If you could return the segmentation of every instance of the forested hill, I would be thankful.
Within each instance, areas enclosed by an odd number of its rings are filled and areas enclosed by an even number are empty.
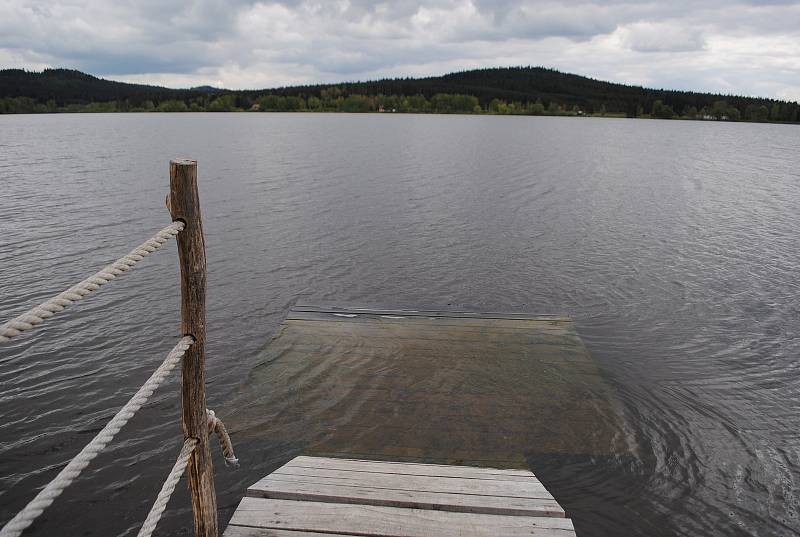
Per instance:
[[[62,69],[46,69],[41,72],[27,71],[16,69],[0,70],[0,98],[25,97],[43,105],[52,100],[58,107],[73,104],[86,104],[94,102],[127,101],[139,103],[149,100],[158,101],[170,98],[192,98],[198,93],[188,90],[175,90],[157,86],[134,84],[106,80],[74,70]]]
[[[17,70],[0,70],[0,113],[78,111],[303,111],[475,113],[552,115],[611,115],[615,116],[792,122],[800,121],[799,103],[739,96],[654,89],[605,82],[541,67],[515,67],[464,71],[436,77],[393,79],[362,82],[287,87],[263,90],[229,91],[206,87],[182,90],[110,81],[72,70],[50,69],[40,72]]]

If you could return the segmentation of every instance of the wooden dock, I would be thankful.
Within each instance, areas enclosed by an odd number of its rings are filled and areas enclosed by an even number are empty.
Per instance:
[[[622,414],[615,395],[581,341],[571,319],[559,315],[392,310],[297,305],[290,311],[241,390],[231,419],[239,441],[271,439],[305,456],[295,458],[249,488],[224,535],[228,537],[322,537],[326,535],[415,537],[482,536],[515,536],[574,537],[572,522],[542,483],[558,475],[558,461],[578,457],[593,459],[618,454],[625,439]]]
[[[498,536],[575,537],[573,526],[562,508],[530,471],[300,456],[294,459],[250,487],[227,527],[223,537],[308,537],[359,536],[382,537],[493,537]]]

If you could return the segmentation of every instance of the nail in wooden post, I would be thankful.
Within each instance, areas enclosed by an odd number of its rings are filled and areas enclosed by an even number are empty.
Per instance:
[[[195,160],[179,159],[170,161],[170,193],[167,204],[173,220],[182,220],[186,226],[177,236],[181,276],[181,314],[183,335],[191,335],[196,340],[184,355],[182,370],[182,425],[185,438],[196,438],[198,442],[187,467],[188,480],[191,493],[196,537],[218,537],[216,496],[214,486],[212,461],[209,447],[205,395],[205,323],[206,267],[205,249],[197,184],[197,164]]]

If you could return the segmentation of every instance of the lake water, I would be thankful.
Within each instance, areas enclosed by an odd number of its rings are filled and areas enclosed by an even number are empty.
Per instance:
[[[175,157],[197,158],[209,265],[208,405],[234,424],[243,380],[263,361],[264,349],[290,306],[296,302],[418,309],[567,313],[623,406],[635,450],[602,457],[536,456],[534,470],[573,518],[579,536],[799,535],[800,469],[800,233],[800,128],[795,126],[585,118],[299,114],[117,115],[0,116],[0,320],[4,321],[94,272],[167,224],[168,160]],[[0,347],[0,519],[6,522],[94,435],[158,365],[179,335],[179,285],[175,247],[171,244],[132,271],[37,330]],[[135,535],[181,447],[178,374],[174,376],[26,535]],[[303,451],[316,432],[300,423],[256,440],[239,433],[240,470],[225,470],[214,445],[221,524],[227,523],[246,486]],[[185,485],[180,485],[159,528],[165,534],[190,534],[190,508]],[[301,389],[324,391],[324,382]]]

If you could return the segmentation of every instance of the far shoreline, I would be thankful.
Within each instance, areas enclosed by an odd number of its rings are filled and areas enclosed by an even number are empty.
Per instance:
[[[685,121],[711,123],[736,123],[759,124],[788,125],[798,125],[800,122],[766,120],[760,121],[738,119],[719,119],[704,117],[675,116],[671,117],[657,117],[647,114],[639,116],[629,116],[623,113],[583,113],[579,114],[569,113],[546,113],[542,114],[520,113],[499,113],[490,111],[474,112],[432,112],[366,111],[320,110],[294,110],[290,111],[274,110],[261,111],[255,110],[236,109],[223,111],[195,110],[176,111],[172,110],[65,110],[26,112],[0,112],[0,116],[42,116],[65,115],[121,115],[170,114],[179,115],[202,114],[214,115],[219,114],[271,114],[294,115],[320,114],[341,115],[372,115],[395,116],[421,115],[426,116],[468,116],[477,117],[481,116],[502,117],[538,117],[583,119],[585,118],[650,120],[657,121]]]

